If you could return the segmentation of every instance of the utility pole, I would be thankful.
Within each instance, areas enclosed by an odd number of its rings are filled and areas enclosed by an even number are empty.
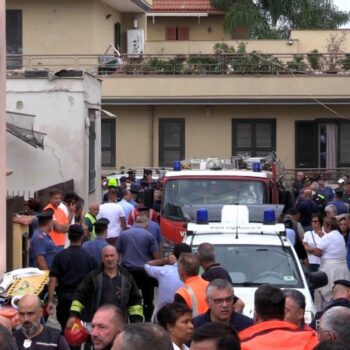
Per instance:
[[[6,12],[5,7],[5,0],[0,0],[0,243],[0,274],[3,274],[6,270],[6,198],[6,147],[6,96],[6,53],[5,16]]]

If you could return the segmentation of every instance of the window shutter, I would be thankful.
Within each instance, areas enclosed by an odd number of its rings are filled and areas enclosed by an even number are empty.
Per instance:
[[[178,27],[178,40],[189,40],[189,27]]]
[[[176,27],[166,27],[166,40],[176,40]]]
[[[295,137],[296,143],[295,153],[296,159],[296,168],[314,168],[318,166],[317,161],[317,141],[316,126],[315,122],[311,121],[310,122],[306,121],[307,122],[296,122],[296,127],[295,131],[296,133]]]

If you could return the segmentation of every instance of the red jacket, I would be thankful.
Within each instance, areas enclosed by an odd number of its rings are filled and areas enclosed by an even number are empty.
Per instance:
[[[295,325],[288,322],[277,320],[272,320],[270,321],[266,321],[259,323],[247,328],[241,332],[239,334],[241,342],[241,350],[271,350],[275,349],[292,350],[312,350],[318,343],[318,339],[314,331],[305,330],[301,330]]]

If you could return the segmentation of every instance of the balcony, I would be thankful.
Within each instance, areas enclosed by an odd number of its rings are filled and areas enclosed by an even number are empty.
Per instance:
[[[235,75],[272,75],[289,74],[308,75],[331,74],[350,74],[350,54],[323,54],[319,53],[297,54],[265,54],[258,52],[250,53],[221,54],[163,55],[122,55],[120,57],[109,55],[7,55],[7,70],[14,70],[18,69],[55,71],[65,69],[86,70],[94,74],[113,77],[121,75]]]
[[[85,70],[97,75],[103,79],[103,91],[104,101],[140,101],[140,104],[156,99],[160,100],[195,99],[202,103],[204,99],[214,104],[216,100],[220,101],[236,99],[242,100],[255,100],[269,99],[280,100],[297,99],[303,103],[307,100],[312,101],[316,98],[329,102],[342,99],[342,103],[350,97],[344,86],[348,86],[348,80],[350,76],[350,54],[300,54],[296,55],[284,54],[274,55],[258,53],[249,53],[239,54],[186,55],[153,55],[131,56],[123,55],[119,57],[107,55],[7,55],[8,76],[16,76],[16,70],[36,70],[56,72],[66,69]]]

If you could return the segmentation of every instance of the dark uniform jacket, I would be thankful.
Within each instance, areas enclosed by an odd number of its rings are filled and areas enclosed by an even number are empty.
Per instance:
[[[75,294],[71,307],[71,315],[78,317],[90,323],[94,314],[100,305],[102,293],[103,279],[103,274],[104,268],[102,263],[100,268],[92,271],[86,276],[79,286]],[[126,317],[129,317],[131,322],[143,321],[143,311],[140,294],[136,284],[133,278],[125,268],[118,266],[121,277],[121,288],[120,305],[116,305],[120,307]],[[85,309],[83,315],[82,313],[83,309]]]

